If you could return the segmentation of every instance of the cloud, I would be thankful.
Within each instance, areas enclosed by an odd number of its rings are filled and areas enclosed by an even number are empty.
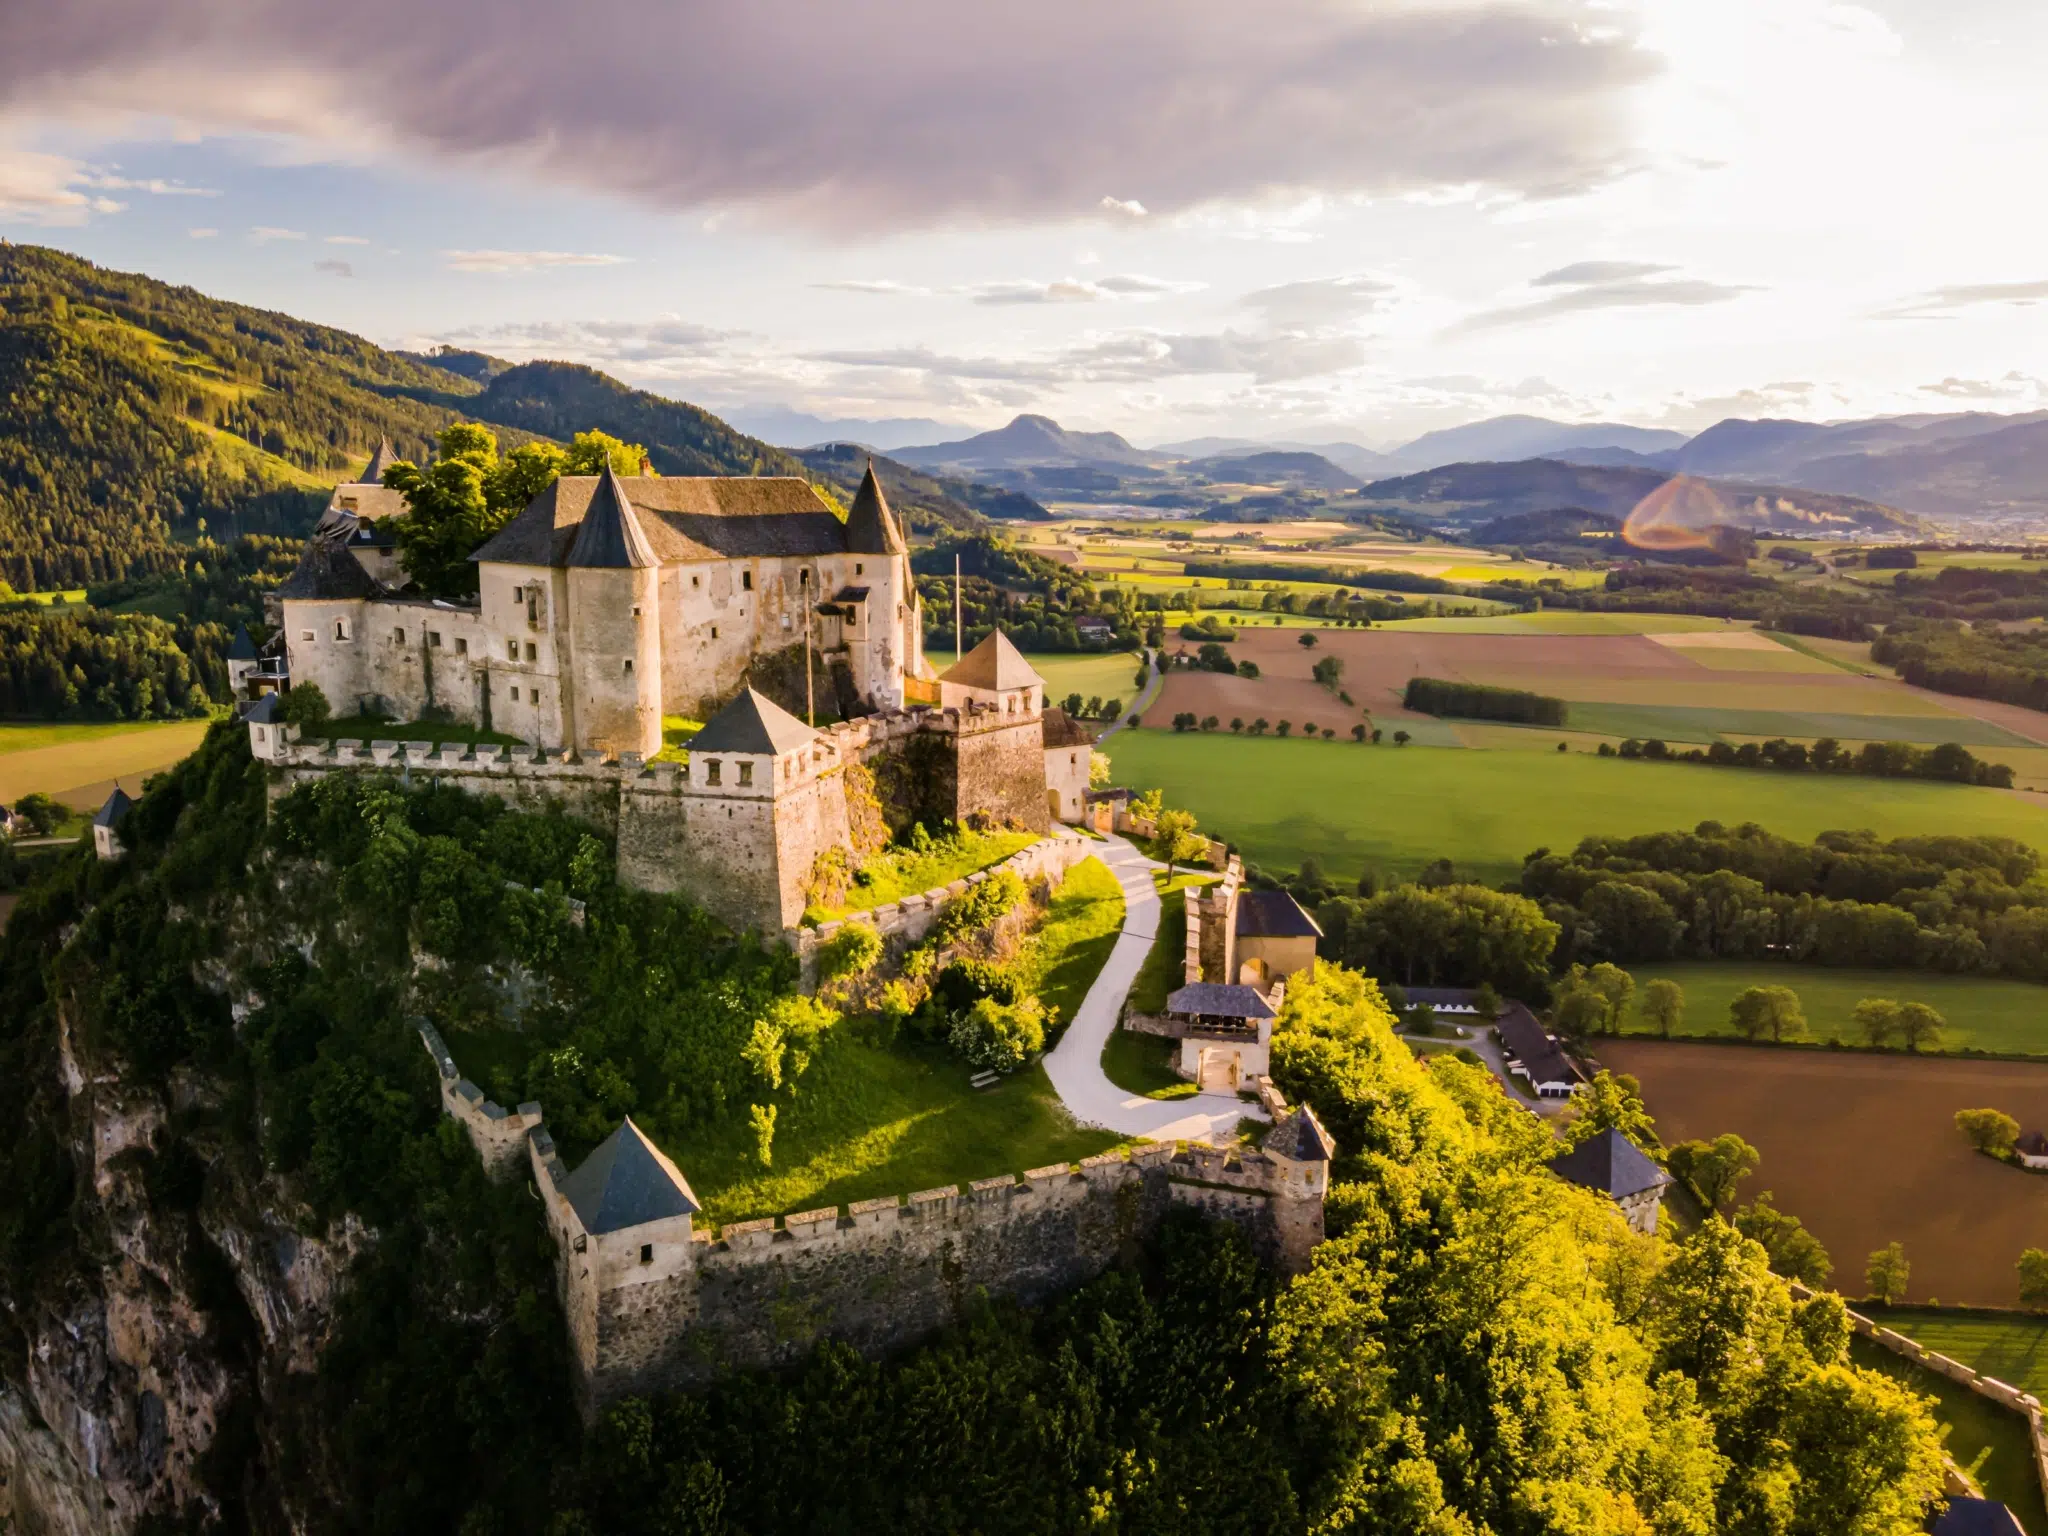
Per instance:
[[[113,175],[96,175],[91,178],[93,186],[109,189],[142,191],[155,195],[213,198],[223,195],[219,189],[193,187],[177,181],[158,178],[135,180]]]
[[[1357,337],[1295,334],[1263,335],[1228,331],[1211,335],[1132,331],[1100,336],[1050,354],[1004,357],[963,357],[938,353],[926,347],[839,350],[814,354],[815,360],[851,367],[913,371],[934,378],[994,381],[1056,387],[1095,383],[1134,383],[1202,375],[1249,375],[1259,383],[1295,380],[1348,369],[1365,361],[1364,343]]]
[[[187,230],[188,237],[195,240],[216,238],[220,232],[218,228],[210,227],[194,227]]]
[[[315,261],[312,266],[315,271],[342,278],[353,278],[355,274],[352,264],[343,260],[328,259]]]
[[[254,226],[250,232],[252,239],[259,244],[265,244],[277,241],[302,241],[308,238],[306,232],[286,228],[267,226]]]
[[[90,168],[68,157],[12,148],[0,142],[0,216],[33,225],[74,226],[85,222],[91,213],[117,211],[121,207],[82,189],[91,185]]]
[[[322,238],[324,243],[333,245],[366,246],[372,243],[367,237],[347,235],[329,235]]]
[[[1925,291],[1880,314],[1884,318],[1927,318],[1947,315],[1962,309],[1986,305],[2026,306],[2048,299],[2048,280],[1954,285]]]
[[[977,305],[996,306],[1080,303],[1124,299],[1143,300],[1198,291],[1207,285],[1199,282],[1162,279],[1138,274],[1118,274],[1095,279],[1007,280],[937,287],[886,280],[834,280],[812,285],[821,289],[887,296],[965,296]]]
[[[662,209],[736,209],[837,234],[961,221],[1136,217],[1307,194],[1396,196],[1448,186],[1518,197],[1566,194],[1607,182],[1634,162],[1633,88],[1662,68],[1625,10],[1589,18],[1583,0],[1423,0],[1361,5],[1275,0],[1253,22],[1229,0],[1051,0],[1025,9],[913,0],[805,8],[798,26],[785,7],[650,6],[641,0],[528,0],[515,27],[487,0],[363,0],[347,8],[266,0],[69,0],[10,17],[9,47],[0,56],[0,115],[116,130],[121,120],[168,119],[185,132],[259,132],[351,157],[400,156],[625,196]]]
[[[936,291],[930,287],[903,283],[892,280],[870,280],[848,279],[822,282],[811,285],[816,288],[876,295],[907,296],[930,296]]]
[[[1672,267],[1647,267],[1643,264],[1588,262],[1558,269],[1534,280],[1532,286],[1564,287],[1568,290],[1537,301],[1503,306],[1474,313],[1451,327],[1454,335],[1534,323],[1569,314],[1611,308],[1663,306],[1701,306],[1726,302],[1756,289],[1750,286],[1721,284],[1700,279],[1645,276],[1640,273],[1676,271]],[[1623,275],[1603,276],[1612,271]]]
[[[645,321],[574,320],[507,324],[463,329],[434,335],[431,341],[484,350],[524,360],[536,357],[567,358],[598,363],[649,363],[716,354],[745,333],[705,327],[671,315]]]
[[[2048,397],[2048,381],[2013,370],[1995,380],[1973,380],[1950,376],[1937,383],[1919,386],[1919,392],[1961,401],[1998,402],[2024,401],[2037,404]]]
[[[1381,278],[1357,275],[1298,281],[1257,290],[1243,296],[1239,304],[1262,313],[1271,326],[1319,326],[1341,323],[1388,307],[1397,285]]]
[[[1675,265],[1618,261],[1587,260],[1562,267],[1533,278],[1530,285],[1536,287],[1606,284],[1644,278],[1678,270]]]
[[[442,252],[447,268],[458,271],[494,273],[525,272],[564,267],[598,267],[622,264],[628,258],[607,254],[561,252],[557,251],[450,250]]]

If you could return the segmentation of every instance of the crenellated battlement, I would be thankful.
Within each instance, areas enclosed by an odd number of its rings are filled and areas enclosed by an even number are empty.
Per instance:
[[[1260,1252],[1287,1271],[1303,1269],[1321,1238],[1328,1141],[1308,1110],[1290,1110],[1268,1082],[1260,1090],[1276,1120],[1264,1151],[1159,1143],[948,1186],[710,1227],[683,1175],[628,1122],[580,1170],[568,1170],[532,1103],[511,1114],[485,1102],[458,1072],[439,1033],[422,1020],[418,1030],[442,1078],[444,1108],[462,1122],[495,1174],[512,1170],[521,1145],[557,1251],[557,1275],[587,1411],[623,1394],[697,1386],[728,1370],[788,1364],[825,1336],[874,1354],[907,1343],[945,1326],[975,1289],[1032,1302],[1079,1283],[1115,1263],[1175,1205],[1190,1206],[1244,1228]],[[640,1158],[630,1182],[644,1208],[625,1219],[593,1193],[591,1178]]]

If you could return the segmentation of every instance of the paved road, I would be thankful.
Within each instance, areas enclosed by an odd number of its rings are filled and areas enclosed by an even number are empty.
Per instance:
[[[1152,1140],[1232,1141],[1240,1117],[1265,1118],[1259,1105],[1230,1095],[1204,1094],[1173,1100],[1155,1100],[1132,1094],[1110,1082],[1101,1068],[1101,1057],[1128,994],[1157,934],[1161,905],[1152,882],[1152,870],[1165,867],[1146,858],[1124,838],[1109,837],[1097,852],[1121,883],[1126,903],[1126,919],[1116,946],[1055,1049],[1044,1059],[1045,1068],[1059,1097],[1078,1122]]]
[[[1103,732],[1095,744],[1099,746],[1119,730],[1128,725],[1135,725],[1143,712],[1149,705],[1161,683],[1162,675],[1158,662],[1158,650],[1147,650],[1146,657],[1150,672],[1149,680],[1126,712]]]

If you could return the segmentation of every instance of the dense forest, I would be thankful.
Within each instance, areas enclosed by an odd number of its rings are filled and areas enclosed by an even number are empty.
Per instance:
[[[1895,668],[1903,680],[1911,684],[1963,696],[1990,699],[2034,709],[2048,709],[2048,633],[2040,630],[2006,631],[1994,624],[1972,627],[1953,621],[1908,621],[1891,625],[1872,645],[1872,659]]]
[[[580,1081],[594,1131],[644,1094],[690,1086],[683,1116],[730,1114],[751,1041],[729,1023],[786,994],[789,973],[669,899],[617,891],[601,837],[575,823],[373,778],[294,794],[266,821],[262,774],[226,724],[131,812],[123,864],[72,854],[23,900],[0,952],[0,1356],[0,1373],[18,1385],[57,1318],[102,1276],[111,1223],[166,1264],[233,1396],[196,1471],[221,1528],[572,1535],[844,1530],[1419,1531],[1455,1536],[1561,1529],[1687,1536],[1766,1529],[1804,1536],[1913,1530],[1940,1487],[1939,1439],[1922,1400],[1847,1361],[1845,1315],[1834,1297],[1796,1304],[1757,1245],[1715,1217],[1681,1240],[1636,1238],[1601,1200],[1550,1177],[1551,1135],[1472,1067],[1409,1057],[1373,984],[1334,966],[1292,988],[1274,1038],[1274,1074],[1288,1094],[1313,1104],[1338,1141],[1328,1241],[1312,1273],[1289,1284],[1257,1265],[1233,1230],[1180,1219],[1122,1267],[1039,1311],[967,1298],[951,1333],[881,1365],[823,1346],[793,1375],[733,1377],[710,1393],[621,1402],[586,1434],[570,1410],[565,1346],[538,1214],[522,1184],[488,1185],[458,1129],[440,1117],[431,1069],[404,1019],[420,1006],[459,1034],[502,1003],[506,958],[525,966],[551,1124]],[[342,1217],[368,1225],[313,1374],[275,1370],[217,1233],[256,1206],[281,1202],[309,1234]],[[75,1173],[56,1030],[60,1002],[88,1072],[118,1073],[130,1101],[175,1082],[183,1108],[103,1173],[118,1200]],[[197,1528],[197,1508],[161,1510],[167,1529]],[[1572,1135],[1612,1124],[1602,1099]],[[1648,1123],[1632,1112],[1624,1128],[1657,1151]],[[571,890],[589,905],[580,930],[563,907]]]
[[[971,649],[999,625],[1021,649],[1060,651],[1103,648],[1106,641],[1120,648],[1135,648],[1140,637],[1133,592],[1110,585],[1096,587],[1077,571],[1016,546],[998,536],[979,534],[945,540],[913,554],[911,564],[923,610],[925,647],[949,650],[955,643],[954,575],[956,558],[961,575],[960,614],[965,649]],[[1114,636],[1084,641],[1074,621],[1090,614],[1110,623]]]

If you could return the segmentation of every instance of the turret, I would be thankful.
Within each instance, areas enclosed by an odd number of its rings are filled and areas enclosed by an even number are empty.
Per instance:
[[[660,620],[658,604],[659,561],[617,474],[607,465],[566,557],[574,745],[583,749],[656,755],[662,747]]]
[[[903,701],[902,677],[917,672],[921,653],[921,628],[908,567],[907,547],[885,498],[871,459],[846,520],[847,547],[858,569],[849,586],[866,592],[857,640],[853,642],[856,689],[882,708],[900,707]]]

